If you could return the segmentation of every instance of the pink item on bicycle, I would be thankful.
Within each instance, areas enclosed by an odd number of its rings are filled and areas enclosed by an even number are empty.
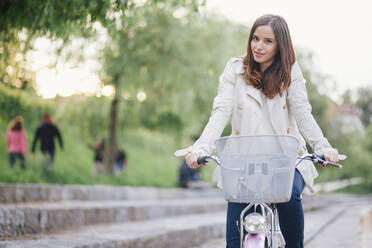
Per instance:
[[[263,233],[260,233],[256,234],[247,234],[245,237],[244,243],[243,247],[246,248],[264,248],[265,246],[265,236]]]

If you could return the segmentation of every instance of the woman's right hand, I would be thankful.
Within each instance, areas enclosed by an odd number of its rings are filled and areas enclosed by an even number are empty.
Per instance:
[[[201,165],[198,164],[197,160],[200,155],[200,153],[190,152],[185,156],[185,158],[186,162],[190,168],[197,168],[201,166]]]
[[[338,158],[338,154],[339,156],[337,149],[331,148],[323,152],[323,157],[324,155],[325,160],[330,162],[337,163],[339,159]],[[328,167],[331,165],[327,164],[325,164],[320,166],[324,167]]]

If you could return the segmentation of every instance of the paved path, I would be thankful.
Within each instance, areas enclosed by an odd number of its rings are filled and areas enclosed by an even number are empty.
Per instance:
[[[321,208],[314,211],[309,211],[305,213],[305,248],[372,248],[372,221],[372,195],[366,196],[361,196],[338,194],[323,196],[318,200],[305,199],[304,204],[317,206]],[[225,239],[214,239],[194,248],[225,248]],[[370,217],[364,226],[368,226],[363,231],[360,224],[362,212],[367,212],[371,213]]]
[[[337,205],[335,210],[340,212],[340,214],[321,230],[312,240],[308,241],[305,247],[310,248],[372,248],[372,229],[362,228],[361,221],[362,214],[368,209],[368,212],[372,214],[370,211],[372,206],[372,197],[362,197],[354,200],[349,199],[345,202]],[[328,209],[327,209],[318,215],[319,218],[326,217]]]

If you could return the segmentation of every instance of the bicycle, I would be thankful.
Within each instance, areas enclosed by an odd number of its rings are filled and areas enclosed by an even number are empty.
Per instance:
[[[309,160],[321,164],[328,164],[338,168],[342,168],[341,164],[325,161],[324,155],[310,154],[306,154],[297,158],[299,142],[294,136],[284,135],[252,135],[248,136],[237,136],[223,137],[216,140],[216,151],[219,156],[203,156],[198,158],[198,164],[205,164],[212,160],[220,167],[223,190],[225,199],[231,202],[248,203],[248,206],[240,213],[240,248],[278,248],[285,247],[285,241],[279,226],[278,212],[276,207],[276,203],[286,202],[290,200],[295,169],[298,164],[305,160]],[[340,160],[346,159],[346,155],[340,155]],[[252,213],[246,215],[246,213],[253,208]],[[257,207],[261,210],[257,212]]]

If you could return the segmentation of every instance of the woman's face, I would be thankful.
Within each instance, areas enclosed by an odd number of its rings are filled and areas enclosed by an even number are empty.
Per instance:
[[[255,62],[260,63],[261,71],[265,71],[269,67],[273,61],[277,50],[277,41],[274,33],[270,25],[263,25],[258,27],[257,27],[255,31],[252,36],[251,45],[251,51],[253,55]]]

